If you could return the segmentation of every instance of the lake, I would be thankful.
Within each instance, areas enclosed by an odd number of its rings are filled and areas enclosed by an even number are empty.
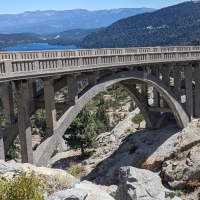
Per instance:
[[[9,47],[2,50],[5,51],[32,51],[49,50],[58,50],[75,49],[81,49],[79,48],[74,45],[63,46],[59,45],[50,45],[47,43],[34,43],[32,44],[25,44],[17,46],[11,47]]]

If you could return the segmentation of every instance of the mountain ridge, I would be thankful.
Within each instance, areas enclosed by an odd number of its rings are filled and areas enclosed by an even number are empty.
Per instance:
[[[150,46],[189,45],[190,45],[192,41],[200,35],[200,2],[195,2],[190,1],[168,7],[160,9],[150,13],[146,13],[140,14],[119,20],[106,28],[98,32],[92,33],[86,36],[78,45],[84,48],[102,48],[127,47]]]
[[[0,15],[0,24],[1,22],[0,33],[31,32],[41,34],[53,33],[65,31],[71,29],[93,29],[103,27],[105,27],[122,18],[135,15],[141,13],[154,11],[156,9],[150,8],[120,8],[118,9],[90,11],[83,9],[79,9],[59,11],[52,10],[40,11],[28,11],[18,14],[8,14]]]

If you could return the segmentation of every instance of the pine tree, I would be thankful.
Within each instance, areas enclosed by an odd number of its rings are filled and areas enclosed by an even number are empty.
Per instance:
[[[87,108],[84,108],[81,112],[75,119],[67,130],[66,132],[69,137],[64,136],[64,138],[67,142],[70,147],[74,149],[76,149],[80,148],[83,157],[85,154],[85,149],[88,148],[97,148],[98,144],[96,140],[97,136],[97,128],[96,124],[92,115]]]
[[[97,125],[98,127],[98,133],[107,132],[105,131],[110,131],[110,122],[108,114],[107,114],[105,106],[104,101],[101,100],[99,101],[104,103],[100,103],[100,104],[97,109],[96,116],[95,115]]]

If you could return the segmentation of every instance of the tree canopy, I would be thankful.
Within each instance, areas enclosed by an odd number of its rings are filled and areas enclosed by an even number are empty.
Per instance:
[[[87,108],[88,107],[85,107],[74,120],[66,132],[67,135],[64,136],[64,138],[67,142],[70,147],[74,149],[76,149],[80,148],[83,156],[85,155],[85,149],[88,148],[96,148],[98,145],[96,139],[98,135],[97,132],[97,126],[94,119],[92,115]]]

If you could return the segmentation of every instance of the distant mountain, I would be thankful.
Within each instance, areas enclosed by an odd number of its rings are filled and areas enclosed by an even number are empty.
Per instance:
[[[105,27],[120,19],[135,15],[141,13],[154,11],[156,9],[150,8],[119,8],[121,9],[104,10],[94,11],[90,11],[82,9],[71,10],[59,11],[50,10],[46,11],[40,11],[26,12],[19,14],[12,14],[0,15],[0,33],[6,33],[27,32],[31,32],[41,34],[54,33],[72,29],[92,29],[96,28]]]
[[[125,47],[148,46],[153,46],[176,45],[184,45],[197,44],[200,40],[200,1],[189,1],[176,5],[168,7],[149,13],[140,14],[135,16],[122,19],[116,22],[104,29],[97,32],[92,33],[86,36],[78,45],[84,48],[94,48],[117,47]]]

